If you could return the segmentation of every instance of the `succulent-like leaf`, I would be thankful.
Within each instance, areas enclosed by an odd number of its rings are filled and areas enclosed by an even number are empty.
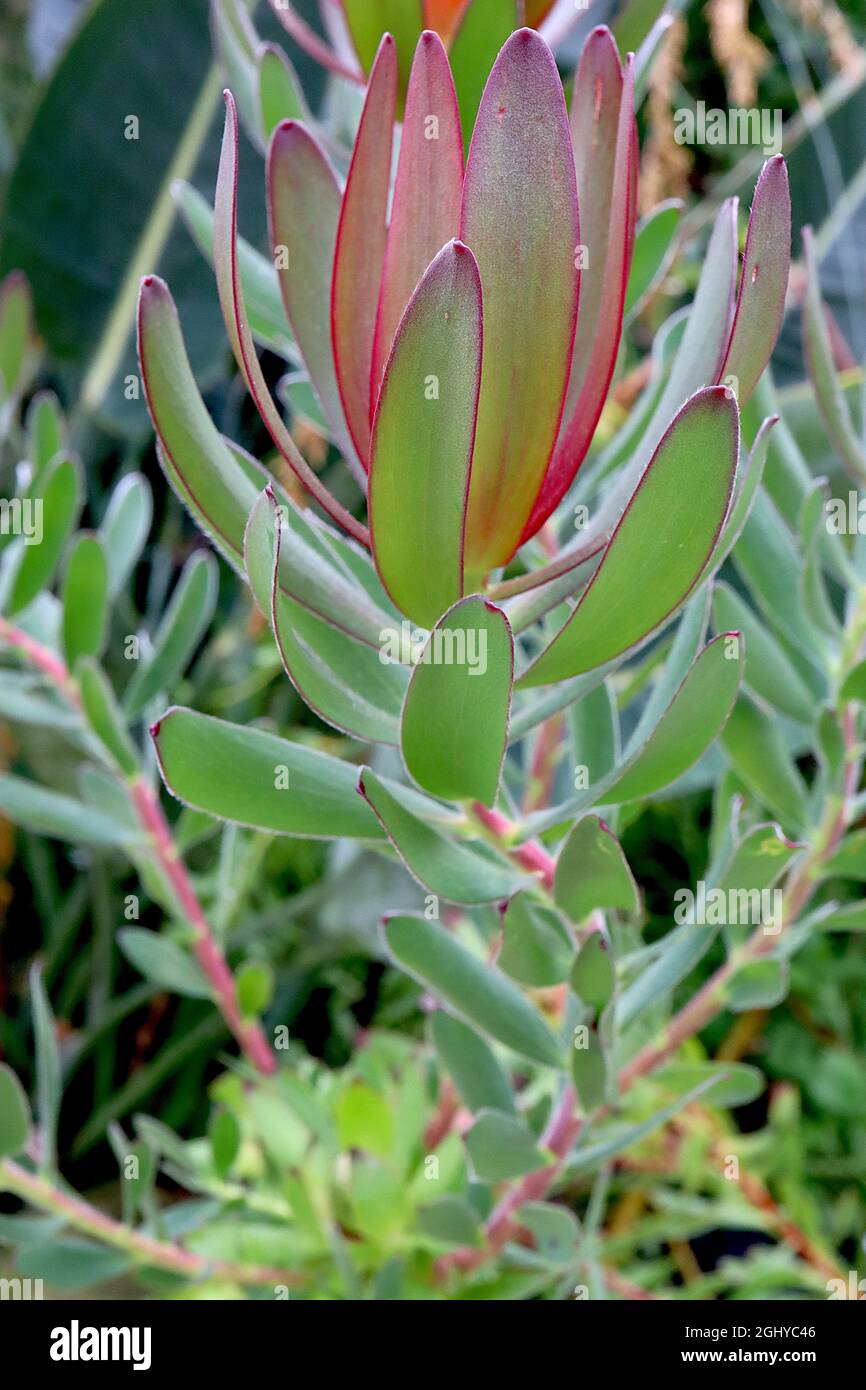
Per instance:
[[[284,593],[279,583],[283,532],[276,500],[266,492],[259,497],[251,513],[245,536],[245,562],[250,584],[259,607],[270,622],[285,671],[303,699],[322,719],[359,739],[396,744],[399,740],[399,715],[409,675],[403,666],[383,663],[378,650],[314,614]]]
[[[516,0],[472,0],[472,4],[462,4],[452,17],[453,32],[449,48],[449,56],[459,103],[464,145],[468,149],[486,81],[497,56],[518,23]],[[428,26],[444,32],[440,22],[428,15]]]
[[[580,213],[580,244],[586,250],[588,274],[581,276],[580,301],[562,428],[551,463],[523,533],[524,540],[534,534],[561,501],[589,447],[607,394],[618,352],[635,229],[637,165],[637,142],[634,112],[633,61],[629,60],[623,73],[614,39],[606,28],[594,28],[583,49],[576,77],[570,116]]]
[[[124,706],[129,718],[135,718],[157,694],[170,694],[183,674],[211,620],[216,606],[218,583],[217,567],[210,553],[198,552],[193,555],[184,567],[168,606],[153,639],[153,650],[149,657],[139,662],[125,692]]]
[[[371,379],[371,413],[375,408],[384,369],[398,324],[421,277],[440,249],[458,235],[463,181],[463,151],[455,92],[447,57],[439,37],[427,31],[419,39],[409,82],[374,334]]]
[[[258,360],[247,318],[237,252],[237,206],[238,128],[236,107],[231,92],[225,92],[226,116],[214,206],[214,265],[220,302],[229,339],[238,366],[265,425],[282,457],[326,513],[349,533],[364,544],[370,542],[367,530],[331,495],[298,450],[271,395]]]
[[[162,776],[169,791],[182,802],[224,820],[281,834],[311,838],[382,838],[375,816],[355,792],[356,769],[350,764],[258,729],[239,726],[180,707],[171,708],[151,730]]]
[[[421,820],[368,768],[362,768],[357,781],[357,790],[372,809],[407,868],[431,892],[449,901],[470,904],[479,904],[507,899],[528,881],[481,843],[464,844]]]
[[[461,219],[461,237],[477,257],[483,294],[485,343],[476,440],[471,477],[466,546],[467,582],[511,558],[540,488],[560,423],[576,320],[578,284],[576,249],[579,241],[577,196],[571,138],[560,79],[550,49],[532,30],[518,30],[504,46],[488,79],[468,154]]]
[[[361,66],[366,73],[372,73],[383,34],[391,35],[395,47],[397,71],[402,113],[402,95],[406,93],[415,48],[424,25],[423,0],[340,0],[348,29]]]
[[[805,227],[802,234],[806,276],[806,294],[803,311],[803,338],[806,363],[820,411],[828,432],[849,474],[861,484],[866,480],[866,453],[854,428],[847,402],[838,380],[833,359],[821,295],[819,274],[810,227]]]
[[[330,337],[331,283],[341,198],[337,177],[315,137],[302,125],[289,120],[280,124],[273,133],[267,155],[267,185],[270,235],[285,311],[334,440],[348,460],[357,459],[347,428],[336,375]]]
[[[263,44],[257,54],[257,94],[258,116],[265,141],[268,141],[279,124],[286,120],[310,121],[311,117],[305,96],[297,74],[282,49],[272,44]]]
[[[80,656],[97,657],[102,653],[107,634],[108,602],[108,569],[105,550],[97,534],[80,533],[70,550],[63,582],[62,597],[63,605],[62,640],[65,659],[71,669]]]
[[[472,597],[459,601],[435,626],[410,679],[402,715],[401,742],[405,764],[417,784],[433,795],[452,800],[473,799],[492,807],[496,797],[505,750],[513,673],[513,644],[509,624],[502,610],[480,597]]]
[[[683,203],[677,199],[669,199],[654,207],[637,226],[631,267],[624,306],[624,315],[627,321],[638,314],[663,277],[675,253],[677,234],[683,211]]]
[[[791,210],[787,170],[782,155],[778,154],[767,161],[758,180],[750,214],[740,286],[728,346],[718,378],[722,382],[731,380],[742,408],[750,397],[772,353],[782,320],[790,262]]]
[[[465,1105],[473,1112],[483,1108],[495,1109],[505,1113],[515,1113],[513,1094],[506,1074],[488,1043],[474,1029],[453,1015],[443,1010],[437,1010],[431,1015],[430,1032],[433,1044],[444,1068],[450,1074]]]
[[[369,457],[371,420],[371,374],[377,309],[387,238],[387,219],[397,78],[397,63],[394,40],[387,33],[382,39],[369,82],[342,201],[336,239],[331,290],[331,340],[339,388],[349,432],[359,457],[366,465]]]
[[[467,1021],[516,1052],[542,1064],[557,1066],[561,1061],[561,1048],[537,1009],[508,978],[473,955],[438,924],[408,915],[391,917],[385,921],[383,929],[388,949],[400,965],[453,1008]]]
[[[558,855],[553,890],[556,903],[574,923],[580,923],[596,909],[636,912],[640,905],[639,893],[619,842],[602,819],[594,815],[588,815],[577,822],[570,832]]]
[[[652,458],[602,557],[601,563],[568,622],[522,678],[523,686],[570,678],[612,659],[645,638],[682,602],[697,581],[721,531],[732,492],[738,451],[738,414],[733,394],[716,386],[697,393],[675,418]]]
[[[383,583],[394,603],[417,622],[429,627],[464,593],[463,567],[465,514],[477,413],[482,351],[481,288],[474,256],[456,241],[443,248],[424,275],[400,324],[380,394],[372,438],[369,507],[375,561]]]

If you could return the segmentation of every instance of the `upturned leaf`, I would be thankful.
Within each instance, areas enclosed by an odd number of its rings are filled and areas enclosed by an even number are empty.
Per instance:
[[[596,909],[636,912],[640,905],[639,893],[619,842],[602,819],[594,815],[588,815],[579,820],[569,833],[558,855],[554,879],[554,900],[574,923],[580,923]]]
[[[525,686],[566,679],[596,667],[636,645],[664,621],[688,595],[701,574],[720,533],[731,497],[738,450],[738,413],[734,397],[722,387],[699,391],[676,416],[653,456],[609,542],[597,570],[571,617],[539,658],[526,671],[518,684]]]
[[[472,799],[491,807],[496,798],[506,745],[513,670],[513,645],[509,623],[502,610],[478,596],[461,600],[435,625],[410,680],[402,713],[401,742],[405,764],[415,781],[429,793],[449,800]]]

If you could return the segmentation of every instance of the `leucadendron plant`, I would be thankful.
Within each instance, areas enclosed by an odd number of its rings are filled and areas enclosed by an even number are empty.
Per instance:
[[[142,281],[139,311],[140,368],[163,472],[194,520],[251,592],[293,687],[333,735],[332,750],[171,705],[139,746],[138,723],[178,682],[213,608],[212,562],[199,555],[145,665],[119,700],[102,672],[92,599],[118,567],[120,495],[101,538],[76,541],[64,588],[91,599],[64,607],[61,639],[44,603],[36,631],[26,606],[55,573],[22,551],[0,633],[49,682],[101,768],[98,825],[118,824],[146,885],[185,932],[158,961],[137,932],[133,959],[184,991],[183,963],[230,1027],[241,1055],[210,1088],[215,1111],[206,1138],[185,1142],[146,1115],[112,1143],[142,1159],[120,1223],[66,1190],[54,1172],[43,1083],[38,1130],[10,1071],[0,1072],[4,1137],[0,1184],[135,1265],[156,1290],[299,1298],[630,1298],[672,1293],[678,1272],[650,1218],[609,1228],[608,1196],[632,1175],[665,1185],[659,1203],[682,1241],[719,1223],[764,1230],[778,1245],[689,1283],[691,1297],[779,1287],[817,1298],[846,1277],[809,1210],[791,1215],[770,1196],[796,1141],[796,1099],[780,1088],[759,1135],[742,1136],[727,1112],[760,1096],[766,1081],[733,1041],[717,1060],[700,1037],[726,1014],[754,1016],[786,998],[794,954],[821,933],[863,928],[863,904],[836,901],[826,884],[863,876],[860,777],[866,584],[863,548],[824,527],[824,495],[778,417],[765,371],[786,305],[791,214],[784,160],[772,157],[758,178],[741,255],[736,199],[719,207],[691,305],[662,325],[628,418],[615,430],[604,407],[626,356],[623,331],[671,261],[678,210],[664,206],[638,226],[633,66],[602,27],[587,37],[568,103],[546,39],[527,27],[508,37],[489,74],[466,151],[448,56],[436,32],[422,31],[403,85],[397,43],[387,34],[377,48],[345,180],[334,170],[324,132],[296,115],[270,123],[266,176],[273,266],[237,237],[238,113],[230,91],[214,209],[182,188],[177,197],[214,265],[230,348],[276,453],[264,465],[218,432],[195,385],[169,288],[153,275]],[[268,984],[249,962],[233,971],[188,873],[149,772],[151,746],[166,788],[190,816],[274,835],[331,840],[403,867],[414,908],[385,914],[379,948],[412,1005],[415,1034],[378,1022],[338,1072],[307,1058],[269,1007]],[[668,929],[644,941],[645,903],[620,839],[654,798],[713,787],[708,864],[667,906]],[[61,833],[71,808],[5,778],[4,809]],[[36,471],[48,527],[62,540],[75,518],[57,490],[62,457]],[[339,488],[330,488],[299,446],[312,426],[347,465]],[[278,390],[304,429],[289,428],[257,349],[282,352],[294,371]],[[201,1199],[158,1212],[154,1184],[161,1171]],[[44,1036],[47,1006],[38,975],[33,984]]]

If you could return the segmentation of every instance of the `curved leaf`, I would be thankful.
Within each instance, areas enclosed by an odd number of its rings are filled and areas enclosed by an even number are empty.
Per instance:
[[[383,583],[395,604],[415,621],[429,627],[463,594],[463,559],[465,511],[476,422],[482,351],[481,290],[475,258],[461,243],[451,243],[440,252],[422,278],[398,330],[380,394],[372,439],[369,505],[374,558]]]
[[[553,886],[554,899],[558,906],[574,923],[580,923],[595,910],[615,909],[633,913],[640,909],[640,895],[620,844],[601,817],[590,815],[579,820],[569,833],[558,855]]]
[[[471,485],[465,554],[469,588],[488,570],[511,559],[541,485],[561,419],[577,313],[578,275],[575,264],[579,233],[573,151],[561,83],[550,49],[534,31],[523,29],[512,35],[498,57],[484,91],[469,151],[465,176],[460,235],[478,261],[483,295],[485,344]]]
[[[411,676],[402,713],[401,744],[406,768],[417,783],[428,792],[445,800],[473,799],[492,807],[496,797],[506,746],[513,668],[513,644],[508,620],[501,610],[482,598],[472,597],[459,601],[435,626]]]
[[[607,546],[596,571],[570,619],[519,682],[528,686],[569,678],[600,665],[636,645],[676,609],[697,582],[720,534],[731,496],[737,460],[739,428],[736,400],[724,387],[713,387],[696,393],[675,418],[653,456]]]
[[[376,317],[387,236],[387,216],[396,97],[397,65],[394,39],[387,33],[382,39],[370,79],[347,178],[337,230],[331,289],[331,339],[339,389],[349,433],[359,457],[367,464],[370,450],[371,406],[371,374]]]

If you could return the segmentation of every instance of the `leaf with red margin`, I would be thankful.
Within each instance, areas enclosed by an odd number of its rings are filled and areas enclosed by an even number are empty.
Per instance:
[[[679,606],[697,582],[714,547],[729,508],[738,456],[739,422],[735,398],[726,388],[715,386],[696,393],[679,412],[657,448],[609,542],[596,571],[569,620],[517,684],[525,687],[561,680],[589,671],[621,654],[645,638]]]
[[[387,237],[387,218],[397,74],[395,43],[388,34],[382,40],[370,79],[349,169],[338,226],[331,291],[331,336],[337,379],[348,429],[360,459],[367,465],[370,445],[370,384],[376,316]]]
[[[238,126],[236,105],[230,91],[225,91],[226,117],[217,181],[214,209],[214,263],[218,292],[228,336],[236,361],[251,395],[276,447],[311,495],[329,516],[362,544],[369,545],[369,532],[328,491],[300,453],[286,426],[272,397],[259,364],[246,312],[237,256],[237,208]]]
[[[539,529],[567,492],[591,442],[613,374],[622,331],[623,313],[635,231],[637,170],[635,135],[633,58],[629,57],[624,74],[614,39],[607,28],[599,27],[587,39],[576,76],[570,123],[574,145],[582,244],[587,248],[589,273],[582,277],[578,320],[562,429],[551,464],[521,539],[526,540]]]
[[[398,329],[380,393],[372,437],[369,508],[375,562],[383,584],[394,603],[413,620],[429,628],[464,593],[463,558],[465,515],[477,414],[482,354],[482,299],[478,269],[472,253],[459,242],[451,242],[431,263],[417,288]]]
[[[758,179],[750,215],[739,292],[727,351],[718,378],[721,383],[730,377],[736,378],[735,388],[741,407],[747,402],[770,359],[782,321],[790,265],[791,209],[788,175],[783,157],[779,153],[766,162]]]
[[[331,274],[342,197],[336,175],[315,137],[302,124],[286,120],[275,129],[269,146],[267,160],[267,183],[270,236],[285,310],[309,376],[339,448],[350,459],[357,457],[348,434],[339,392],[330,341]],[[278,255],[278,248],[285,248],[286,256]]]
[[[575,256],[579,240],[577,196],[573,152],[561,82],[549,47],[533,30],[521,29],[511,36],[498,57],[484,91],[467,162],[461,218],[461,237],[476,255],[481,276],[486,337],[466,540],[467,569],[474,579],[510,559],[520,539],[532,500],[538,495],[560,424],[576,323],[578,284]]]
[[[297,11],[290,0],[270,0],[271,7],[283,27],[293,40],[310,56],[318,63],[329,71],[359,85],[364,84],[364,74],[357,61],[345,62],[338,53],[311,28]]]
[[[375,407],[385,365],[398,324],[418,282],[438,251],[458,234],[463,179],[463,150],[456,96],[446,53],[439,38],[428,30],[419,39],[409,83],[374,336],[371,382],[371,411]],[[436,120],[435,138],[431,138],[430,119]]]

